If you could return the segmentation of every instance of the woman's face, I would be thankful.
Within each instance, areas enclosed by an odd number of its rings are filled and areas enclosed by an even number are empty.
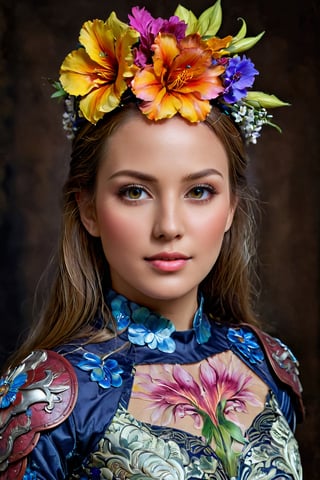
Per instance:
[[[230,191],[227,155],[219,139],[205,124],[190,124],[178,117],[158,123],[147,122],[140,114],[122,124],[110,137],[98,171],[97,177],[94,208],[84,207],[80,201],[81,218],[89,233],[101,239],[104,253],[109,265],[113,289],[136,302],[151,306],[160,302],[185,298],[196,299],[198,286],[210,271],[217,260],[225,232],[230,228],[233,219],[234,207]]]

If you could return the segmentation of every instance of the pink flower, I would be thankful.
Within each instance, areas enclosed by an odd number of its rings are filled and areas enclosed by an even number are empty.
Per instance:
[[[201,424],[201,418],[197,411],[197,400],[201,395],[201,389],[190,374],[179,365],[162,365],[160,371],[155,367],[151,368],[150,374],[137,374],[139,381],[132,394],[133,398],[137,398],[153,400],[150,407],[153,411],[151,418],[152,422],[157,422],[160,418],[163,425],[167,425],[174,419],[176,421],[180,418],[190,415],[194,417],[195,426],[200,428]]]
[[[152,401],[149,408],[153,410],[151,417],[152,422],[160,421],[164,425],[169,424],[172,420],[176,421],[188,415],[193,417],[195,427],[201,428],[205,417],[209,417],[214,425],[218,426],[218,406],[223,407],[224,417],[238,425],[237,412],[247,412],[246,405],[261,406],[260,402],[252,391],[254,382],[253,378],[244,368],[243,364],[237,357],[226,354],[220,354],[200,363],[199,384],[185,368],[180,365],[166,365],[153,367],[148,374],[137,374],[138,380],[133,393],[133,397]]]
[[[151,48],[158,33],[169,33],[174,35],[178,41],[185,37],[187,25],[185,22],[180,20],[178,16],[173,16],[168,19],[163,19],[160,17],[155,19],[144,7],[133,7],[131,16],[129,14],[130,26],[140,33],[140,41],[139,46],[135,51],[135,63],[140,67],[144,67],[148,64],[152,64],[152,48]]]
[[[203,390],[203,394],[199,407],[209,415],[215,425],[219,423],[216,417],[218,406],[221,402],[224,406],[223,410],[225,417],[237,424],[239,424],[236,413],[241,412],[246,413],[247,409],[246,405],[260,406],[262,404],[251,390],[254,382],[253,377],[243,370],[243,364],[237,357],[223,354],[225,358],[224,362],[219,356],[212,357],[200,365],[200,378]]]

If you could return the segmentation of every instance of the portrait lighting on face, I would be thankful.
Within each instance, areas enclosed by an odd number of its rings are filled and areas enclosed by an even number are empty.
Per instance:
[[[205,123],[192,124],[177,116],[169,121],[159,122],[149,122],[137,111],[108,138],[105,154],[101,158],[96,183],[94,198],[94,209],[84,201],[80,208],[82,221],[90,234],[100,238],[109,268],[113,289],[135,301],[156,308],[162,303],[183,298],[196,308],[198,286],[209,273],[218,258],[225,233],[231,226],[236,203],[230,190],[228,158],[222,143]]]

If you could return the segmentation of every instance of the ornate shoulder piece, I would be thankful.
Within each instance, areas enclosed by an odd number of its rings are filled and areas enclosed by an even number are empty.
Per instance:
[[[271,336],[258,328],[251,325],[245,325],[248,327],[256,334],[262,343],[266,355],[274,371],[280,380],[292,389],[298,400],[298,412],[303,419],[304,415],[304,406],[302,400],[302,386],[299,379],[299,369],[298,371],[299,364],[290,349],[278,339]]]
[[[8,372],[6,376],[0,379],[0,479],[7,480],[19,480],[23,478],[27,462],[27,456],[34,448],[40,436],[40,432],[56,426],[66,419],[73,410],[77,397],[77,378],[72,366],[65,358],[53,351],[38,350],[31,353],[20,366]]]

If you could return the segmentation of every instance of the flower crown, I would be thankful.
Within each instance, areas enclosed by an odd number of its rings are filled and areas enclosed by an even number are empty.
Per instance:
[[[128,25],[119,20],[113,11],[106,21],[97,19],[83,23],[79,37],[80,47],[68,54],[61,65],[59,81],[54,82],[55,92],[52,96],[65,98],[63,122],[68,137],[72,138],[79,127],[79,123],[83,118],[95,125],[107,113],[122,105],[129,99],[135,99],[141,112],[149,119],[156,121],[179,114],[190,122],[204,121],[214,104],[224,113],[231,116],[240,129],[247,142],[256,143],[263,125],[268,124],[280,130],[278,126],[271,122],[272,115],[268,114],[267,108],[289,105],[275,96],[256,91],[249,91],[258,73],[250,59],[239,54],[253,47],[263,36],[264,32],[254,37],[246,37],[246,22],[241,18],[242,25],[237,35],[220,38],[216,35],[221,25],[222,15],[220,0],[207,9],[197,18],[191,11],[180,5],[169,19],[155,18],[144,8],[132,7]]]

